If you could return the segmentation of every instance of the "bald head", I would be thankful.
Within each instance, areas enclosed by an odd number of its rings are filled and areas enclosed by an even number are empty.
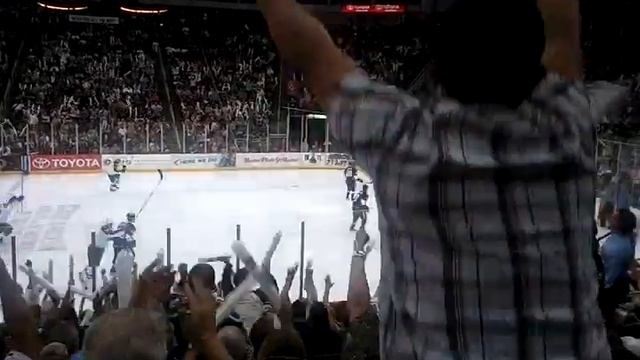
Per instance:
[[[167,355],[166,346],[167,324],[162,314],[140,309],[121,309],[103,315],[87,330],[84,343],[85,354],[86,360],[165,360]]]

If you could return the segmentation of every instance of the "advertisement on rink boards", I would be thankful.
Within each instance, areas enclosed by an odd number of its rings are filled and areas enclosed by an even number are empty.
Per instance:
[[[112,167],[115,160],[119,158],[126,167],[127,165],[127,170],[135,171],[166,170],[202,170],[234,167],[235,163],[235,156],[226,154],[143,154],[139,155],[102,155],[102,165],[105,170]]]
[[[236,167],[243,168],[299,168],[304,166],[304,153],[238,153],[236,156]]]
[[[78,155],[30,155],[30,171],[34,173],[41,172],[91,171],[100,171],[102,167],[101,164],[101,155],[97,154],[82,154]]]
[[[306,168],[307,167],[338,168],[343,168],[347,166],[351,158],[348,154],[332,153],[312,153],[305,153],[303,160]]]
[[[217,168],[223,168],[234,167],[236,160],[235,155],[231,154],[178,154],[172,156],[173,165],[177,168],[210,168],[208,167]]]

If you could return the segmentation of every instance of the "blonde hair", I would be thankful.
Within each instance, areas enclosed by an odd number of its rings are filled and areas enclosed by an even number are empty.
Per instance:
[[[162,314],[146,310],[129,308],[118,310],[104,314],[93,323],[86,333],[84,344],[84,352],[86,360],[165,360],[167,355],[166,343],[167,331],[167,322]]]

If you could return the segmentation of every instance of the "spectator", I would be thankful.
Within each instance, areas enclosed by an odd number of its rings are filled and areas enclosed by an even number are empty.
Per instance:
[[[85,354],[88,359],[110,359],[114,358],[125,359],[151,359],[164,360],[166,356],[166,324],[160,314],[156,314],[146,310],[124,308],[102,315],[87,332],[84,347]]]
[[[626,302],[631,282],[628,273],[631,268],[634,259],[635,251],[635,239],[636,217],[629,209],[619,209],[613,217],[611,234],[605,239],[601,249],[601,255],[604,267],[604,287],[601,291],[600,296],[600,305],[606,320],[611,320],[615,309],[618,305]]]
[[[357,70],[355,62],[339,50],[322,25],[294,1],[258,1],[283,59],[304,71],[305,78],[324,109],[329,111],[334,144],[343,146],[369,174],[374,174],[382,219],[382,280],[378,297],[381,310],[381,357],[397,359],[416,358],[416,353],[436,358],[467,357],[514,358],[551,356],[590,359],[610,358],[610,352],[596,302],[595,270],[589,247],[582,246],[591,235],[593,216],[593,163],[595,121],[605,114],[607,101],[582,87],[578,3],[572,0],[531,2],[495,1],[460,1],[443,20],[435,51],[437,77],[447,95],[457,101],[453,111],[439,112],[440,98],[433,98],[429,107],[422,108],[418,100],[405,93],[376,83]],[[550,335],[528,331],[534,325],[566,329]],[[542,296],[534,281],[544,285],[545,303],[535,303],[525,300]],[[544,310],[550,305],[572,316],[553,316]],[[541,260],[554,263],[553,270],[541,272]],[[461,301],[462,297],[479,299],[482,306]],[[482,337],[469,324],[482,324]],[[505,325],[513,335],[504,337]],[[559,346],[543,347],[549,340]],[[560,253],[567,262],[557,263]],[[590,99],[603,100],[596,106]],[[549,226],[539,228],[540,220]]]

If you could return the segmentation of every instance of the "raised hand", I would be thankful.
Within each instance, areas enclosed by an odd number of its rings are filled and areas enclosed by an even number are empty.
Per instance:
[[[313,274],[313,260],[309,259],[307,262],[305,270],[306,275],[308,276],[312,276]]]
[[[325,291],[329,290],[336,284],[334,283],[333,283],[330,275],[327,275],[325,278]]]
[[[279,244],[282,238],[282,231],[278,231],[274,236],[272,242],[276,247]]]
[[[185,284],[185,292],[188,299],[191,315],[189,321],[190,333],[193,337],[191,340],[196,343],[203,341],[210,336],[215,337],[217,334],[215,322],[215,315],[218,305],[212,294],[207,290],[200,279],[196,278],[191,278],[193,285]]]
[[[327,275],[325,278],[325,287],[323,297],[323,303],[328,305],[329,303],[330,293],[331,289],[334,285],[330,276],[331,275]]]
[[[211,293],[205,287],[199,279],[193,278],[193,285],[187,284],[185,287],[185,292],[188,298],[191,315],[187,323],[188,329],[188,336],[203,357],[209,359],[231,359],[224,346],[217,336],[217,331],[215,321],[215,314],[218,307],[218,303]]]
[[[287,269],[287,280],[291,280],[292,281],[295,276],[296,275],[299,268],[299,264],[297,263],[295,263],[295,264]]]
[[[160,259],[155,259],[143,272],[138,282],[135,295],[132,299],[132,305],[135,307],[141,307],[154,306],[153,302],[162,303],[168,300],[170,295],[170,289],[173,284],[175,277],[175,272],[172,272],[170,266],[165,266],[157,268],[160,263]]]
[[[368,253],[371,249],[371,247],[366,245],[369,243],[370,238],[366,231],[362,228],[356,232],[356,238],[354,244],[354,251],[358,252],[359,251],[365,252]],[[367,247],[369,247],[368,251]]]

